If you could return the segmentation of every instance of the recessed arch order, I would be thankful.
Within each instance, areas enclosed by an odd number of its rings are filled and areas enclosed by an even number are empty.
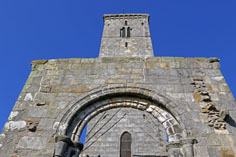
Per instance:
[[[179,141],[182,137],[186,137],[186,130],[183,124],[180,119],[180,115],[176,109],[175,111],[176,104],[169,98],[158,93],[153,90],[148,89],[141,87],[137,87],[119,86],[111,87],[108,86],[93,90],[88,93],[74,103],[66,107],[64,111],[56,121],[54,127],[55,131],[54,135],[65,135],[70,137],[72,141],[78,141],[83,129],[88,122],[94,117],[100,113],[114,108],[122,108],[126,107],[133,108],[144,111],[150,114],[156,118],[164,127],[169,137],[169,142]]]

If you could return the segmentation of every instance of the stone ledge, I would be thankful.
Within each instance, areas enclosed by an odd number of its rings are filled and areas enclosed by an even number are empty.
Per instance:
[[[31,65],[39,64],[43,64],[47,63],[54,64],[62,63],[67,64],[75,64],[98,63],[122,63],[141,62],[167,62],[165,63],[174,62],[203,62],[210,63],[219,62],[219,59],[217,58],[207,58],[199,57],[193,58],[175,57],[171,57],[168,56],[164,57],[149,57],[145,59],[144,59],[140,57],[109,57],[91,58],[71,58],[59,59],[41,60],[35,60],[31,62]]]
[[[33,60],[32,62],[31,60],[31,65],[36,64],[44,64],[48,62],[48,60]]]

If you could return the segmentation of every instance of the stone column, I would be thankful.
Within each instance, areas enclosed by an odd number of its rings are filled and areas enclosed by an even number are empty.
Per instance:
[[[181,139],[181,146],[184,157],[194,157],[194,155],[193,144],[196,143],[196,139],[188,138],[184,139]]]
[[[69,147],[68,153],[67,157],[79,157],[79,155],[83,148],[83,144],[80,142],[75,142],[74,141],[73,146]]]
[[[180,157],[181,155],[180,149],[181,145],[179,141],[175,141],[177,142],[171,142],[167,145],[167,149],[169,156],[170,157]]]
[[[197,142],[196,139],[188,138],[184,138],[186,139],[182,139],[179,141],[171,142],[167,145],[167,149],[169,156],[170,157],[194,157],[194,155],[193,144]]]
[[[59,136],[58,136],[55,138],[56,142],[55,155],[53,156],[58,157],[63,157],[65,152],[67,149],[69,145],[73,144],[70,138],[70,137],[63,135]]]
[[[64,157],[66,149],[67,151],[68,149],[67,157],[79,157],[79,155],[83,148],[83,144],[80,142],[72,142],[70,137],[63,135],[59,136],[58,136],[55,138],[56,142],[56,146],[55,153],[54,157]]]

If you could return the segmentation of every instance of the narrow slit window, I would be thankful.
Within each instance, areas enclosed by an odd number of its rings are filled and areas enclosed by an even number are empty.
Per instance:
[[[130,37],[131,33],[130,31],[131,31],[130,27],[128,27],[127,30],[127,37]]]
[[[120,157],[131,157],[131,145],[132,141],[131,134],[127,132],[125,132],[121,135],[120,144]]]
[[[121,30],[120,28],[120,37],[125,37],[125,30],[124,26]]]
[[[125,47],[128,48],[128,42],[125,42]]]
[[[125,20],[125,26],[129,25],[128,24],[127,20],[126,22]]]

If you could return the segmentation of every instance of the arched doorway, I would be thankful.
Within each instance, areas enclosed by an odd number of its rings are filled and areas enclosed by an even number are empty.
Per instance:
[[[79,141],[80,136],[85,125],[100,113],[109,110],[116,108],[133,108],[147,113],[153,116],[165,129],[169,139],[170,143],[180,143],[181,140],[186,137],[185,129],[178,116],[178,112],[174,111],[175,104],[169,99],[150,90],[138,87],[114,87],[110,88],[104,88],[100,90],[96,90],[94,93],[92,92],[78,101],[74,104],[68,107],[68,108],[59,120],[57,129],[55,133],[57,136],[64,135],[70,138],[73,143]],[[172,146],[167,148],[172,149]],[[174,149],[176,154],[176,147],[175,149]]]

